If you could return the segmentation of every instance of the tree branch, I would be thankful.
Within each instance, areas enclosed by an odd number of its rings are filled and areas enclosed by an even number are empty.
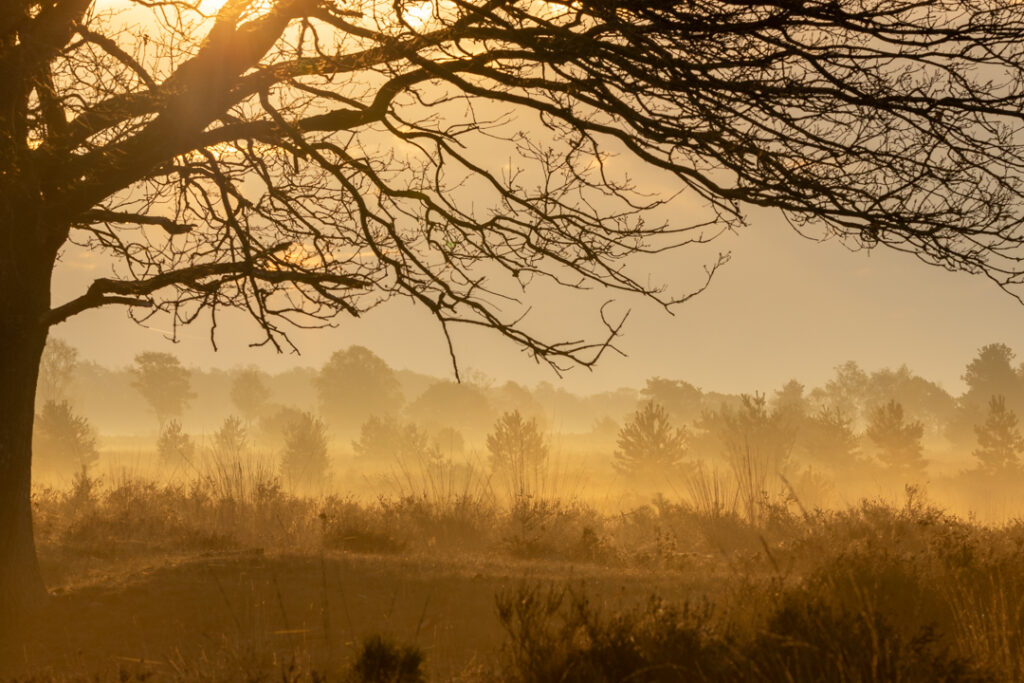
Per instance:
[[[359,278],[331,273],[291,270],[277,267],[279,263],[273,262],[271,267],[257,267],[250,261],[199,264],[137,280],[118,280],[103,278],[96,279],[84,294],[62,305],[50,310],[42,322],[47,325],[55,325],[82,311],[112,303],[152,307],[153,301],[145,298],[164,288],[178,286],[202,290],[204,286],[203,279],[228,275],[230,279],[245,278],[274,284],[293,283],[320,287],[325,285],[355,289],[365,288],[370,284]],[[265,256],[284,251],[293,246],[289,243],[276,246],[260,255]]]
[[[126,223],[156,225],[161,227],[170,235],[176,235],[188,233],[195,228],[195,224],[183,224],[165,217],[137,213],[112,211],[106,209],[98,208],[87,211],[80,215],[79,220],[82,224],[103,223]]]

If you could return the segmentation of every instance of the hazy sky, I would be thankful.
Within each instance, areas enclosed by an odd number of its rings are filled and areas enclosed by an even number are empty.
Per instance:
[[[851,358],[869,369],[907,363],[912,370],[959,393],[963,368],[981,345],[1000,340],[1024,352],[1024,308],[984,279],[928,267],[908,255],[882,250],[852,253],[835,241],[819,244],[796,235],[772,211],[751,214],[749,229],[723,237],[715,247],[732,252],[732,261],[720,271],[706,292],[676,309],[675,317],[640,299],[618,300],[619,309],[631,304],[632,313],[619,346],[629,357],[607,355],[595,370],[575,369],[562,382],[571,391],[590,392],[622,386],[640,386],[650,376],[684,379],[704,388],[731,392],[772,390],[794,377],[811,386],[825,381],[836,365]],[[295,334],[302,356],[246,347],[257,333],[243,321],[221,323],[220,352],[212,351],[206,326],[188,328],[177,345],[165,340],[163,331],[138,327],[118,308],[87,312],[54,329],[53,334],[78,346],[84,357],[111,366],[124,366],[143,349],[175,351],[186,364],[206,367],[256,364],[271,372],[298,365],[319,367],[334,350],[353,344],[369,346],[392,366],[448,377],[452,371],[441,331],[428,315],[402,302],[393,302],[357,320],[342,319],[338,328]],[[473,331],[456,335],[456,348],[462,369],[474,369],[500,381],[511,379],[529,384],[558,377],[494,334]],[[535,323],[545,330],[557,326],[568,335],[593,323],[606,294],[569,292],[554,296],[544,290],[534,303],[546,305]],[[97,273],[89,262],[68,260],[59,267],[54,280],[55,302],[79,291]],[[653,280],[679,286],[694,282],[695,266],[688,254],[676,253],[650,267]]]
[[[774,211],[750,213],[748,229],[717,241],[714,248],[732,252],[732,261],[719,272],[708,291],[676,309],[674,316],[640,299],[619,299],[618,310],[634,309],[618,346],[629,356],[607,355],[595,370],[575,369],[563,380],[565,388],[582,393],[642,384],[650,376],[684,379],[704,388],[730,392],[774,390],[793,377],[811,386],[825,382],[837,364],[853,359],[870,369],[907,363],[914,371],[959,393],[963,368],[981,345],[1000,340],[1024,352],[1024,307],[984,279],[928,267],[908,255],[885,251],[851,253],[836,241],[819,244],[797,236]],[[138,327],[118,308],[85,312],[51,332],[77,346],[86,358],[111,366],[125,366],[140,350],[174,350],[186,364],[208,367],[256,364],[272,372],[298,365],[319,367],[333,351],[355,343],[370,347],[394,367],[450,377],[450,360],[441,330],[426,313],[398,300],[374,311],[359,320],[341,319],[335,329],[294,333],[303,355],[279,354],[268,348],[250,349],[246,345],[260,336],[250,323],[221,318],[218,354],[211,349],[207,328],[199,324],[183,332],[177,346],[166,340],[166,330]],[[510,378],[531,385],[540,380],[558,381],[556,375],[492,332],[456,331],[456,349],[462,369],[474,369],[500,382]],[[596,331],[597,309],[609,294],[535,291],[534,331],[550,329],[550,341]],[[698,260],[689,252],[666,255],[633,273],[685,290],[700,273]],[[93,259],[69,257],[55,270],[54,299],[56,304],[82,293],[93,277],[106,275]],[[646,192],[675,191],[666,178],[625,162],[628,170]],[[661,215],[687,224],[700,220],[695,209],[680,200]]]

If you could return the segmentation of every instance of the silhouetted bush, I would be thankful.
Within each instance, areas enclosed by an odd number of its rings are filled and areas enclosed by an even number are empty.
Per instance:
[[[416,646],[398,644],[379,635],[374,635],[363,641],[351,670],[350,683],[421,683],[424,679],[421,669],[424,658],[423,653]]]
[[[951,653],[934,627],[924,626],[909,637],[902,636],[879,610],[869,607],[856,610],[831,605],[801,586],[782,593],[759,629],[752,634],[731,627],[706,604],[674,606],[654,597],[643,607],[610,615],[592,604],[584,592],[563,588],[530,586],[497,597],[498,616],[507,634],[501,680],[546,683],[608,683],[623,681],[650,683],[694,681],[722,682],[741,681],[835,681],[980,682],[998,680],[978,665]]]

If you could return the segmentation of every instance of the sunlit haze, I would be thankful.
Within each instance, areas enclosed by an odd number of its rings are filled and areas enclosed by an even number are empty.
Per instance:
[[[1024,341],[1024,306],[983,278],[941,270],[882,248],[869,252],[851,252],[835,241],[820,244],[796,235],[778,216],[766,211],[752,214],[748,228],[713,245],[732,252],[732,261],[718,273],[708,290],[676,308],[674,316],[639,299],[617,298],[618,307],[633,309],[618,345],[626,356],[609,351],[592,371],[578,368],[565,374],[562,384],[575,392],[593,392],[623,386],[640,387],[649,376],[683,379],[708,390],[732,392],[772,391],[793,377],[811,386],[823,384],[836,365],[851,359],[870,369],[908,364],[916,373],[940,383],[950,392],[962,391],[962,368],[984,343]],[[168,330],[136,326],[121,309],[90,311],[54,329],[52,334],[80,347],[83,357],[114,367],[125,365],[142,350],[172,350],[187,365],[224,368],[254,363],[273,371],[295,366],[319,367],[333,351],[354,344],[367,345],[393,366],[445,377],[453,375],[443,334],[432,318],[404,301],[394,301],[360,319],[341,318],[336,329],[293,333],[302,355],[246,346],[259,336],[242,317],[218,330],[219,353],[212,350],[207,327],[200,323],[181,332],[178,345],[165,340]],[[497,380],[560,382],[557,376],[493,333],[455,330],[456,354],[463,369],[473,368]],[[597,333],[598,308],[611,295],[599,292],[558,292],[532,302],[545,313],[544,322],[570,336],[582,321]],[[87,285],[95,271],[89,261],[62,263],[54,278],[54,300],[71,295]],[[671,285],[691,281],[696,262],[681,268],[667,255],[651,279]]]

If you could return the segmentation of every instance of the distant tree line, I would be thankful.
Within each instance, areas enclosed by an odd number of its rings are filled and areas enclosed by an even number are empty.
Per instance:
[[[565,432],[567,423],[608,450],[609,469],[630,481],[657,481],[667,473],[684,473],[698,461],[716,461],[744,477],[753,489],[769,474],[811,467],[841,475],[875,469],[895,476],[918,477],[927,471],[930,450],[943,449],[971,455],[970,468],[989,477],[1019,474],[1024,443],[1017,420],[1024,410],[1024,365],[1014,364],[1015,354],[1005,343],[982,346],[963,372],[966,391],[958,397],[904,367],[867,372],[853,361],[840,364],[825,385],[808,390],[794,379],[771,394],[730,395],[704,391],[684,381],[654,377],[639,391],[625,389],[582,398],[543,382],[532,390],[511,381],[499,386],[481,376],[461,384],[394,369],[368,349],[356,346],[335,352],[320,369],[274,376],[252,367],[217,374],[216,389],[223,398],[214,410],[202,410],[205,419],[220,414],[208,448],[219,457],[239,457],[257,441],[280,455],[281,474],[298,481],[314,481],[326,475],[331,445],[366,461],[425,454],[438,459],[462,455],[470,442],[485,448],[493,479],[516,497],[538,490],[550,447],[546,435],[552,423]],[[98,457],[96,430],[87,416],[97,408],[94,401],[77,401],[75,397],[88,394],[97,366],[81,362],[75,349],[56,338],[46,347],[40,380],[36,446],[42,468],[90,466]],[[197,456],[196,429],[187,429],[192,404],[205,401],[213,386],[202,371],[185,368],[172,353],[145,352],[123,373],[107,372],[108,384],[122,381],[149,410],[159,431],[155,447],[162,462],[185,467]],[[304,391],[305,407],[294,400],[297,390]]]

